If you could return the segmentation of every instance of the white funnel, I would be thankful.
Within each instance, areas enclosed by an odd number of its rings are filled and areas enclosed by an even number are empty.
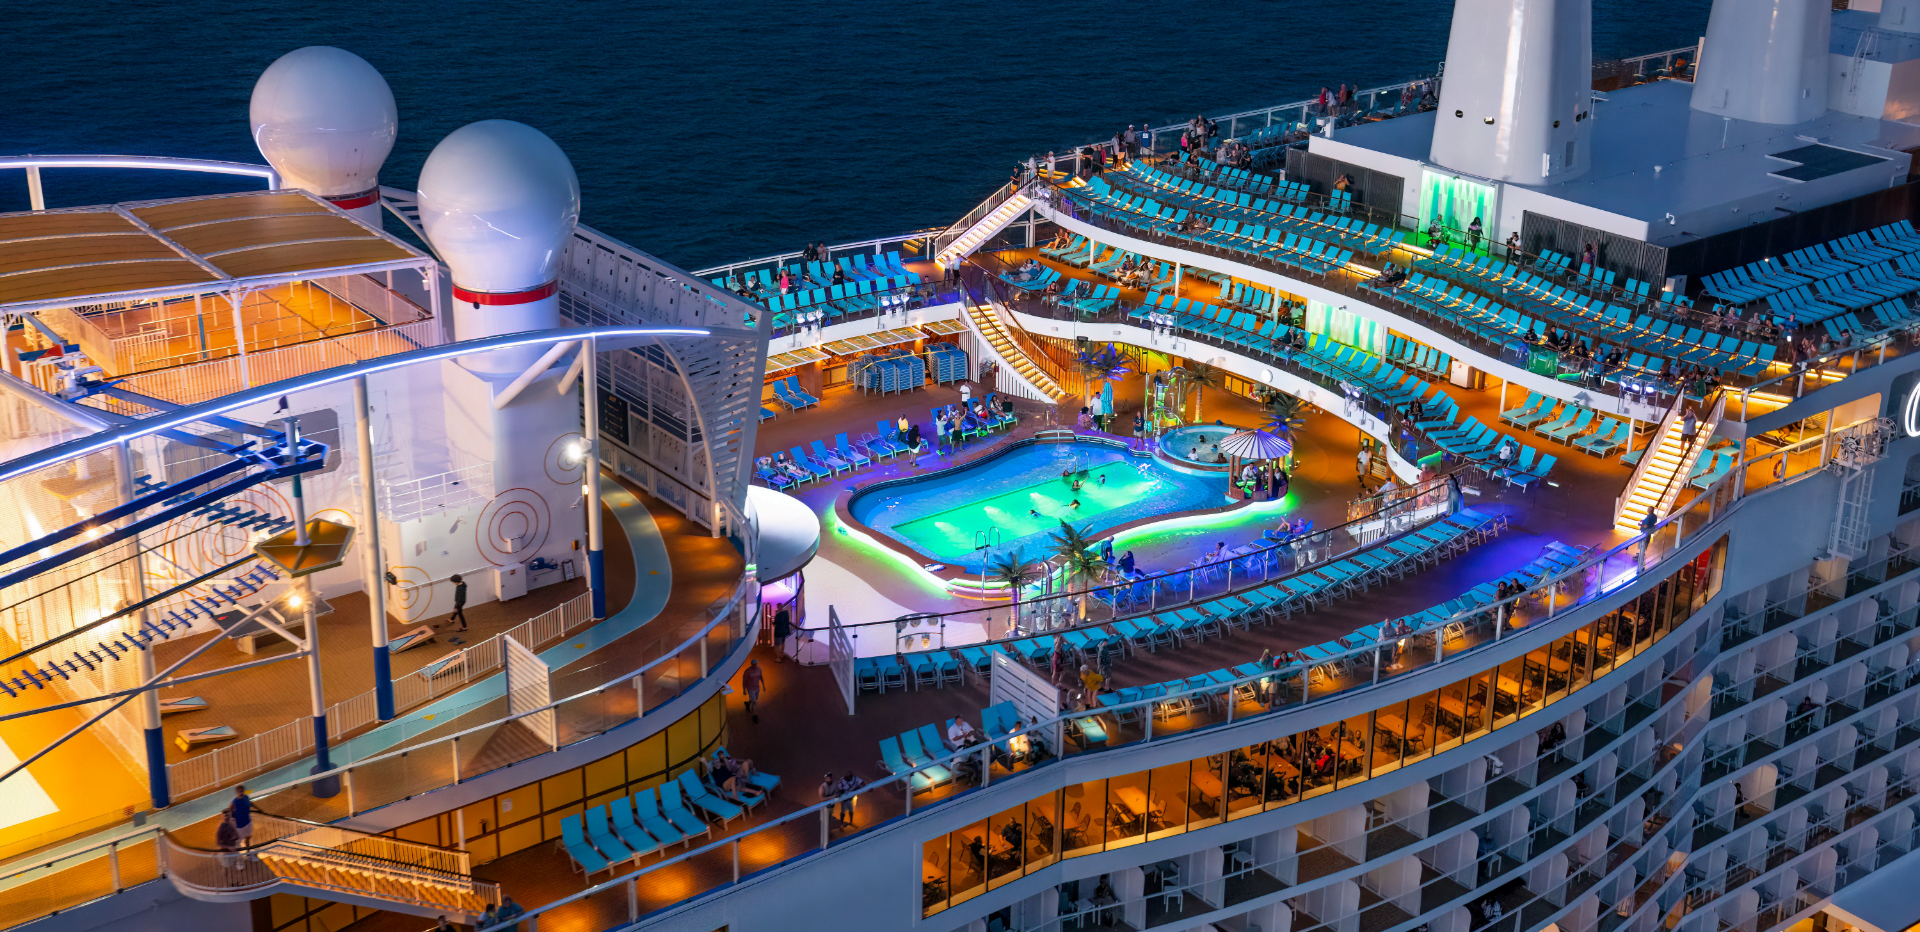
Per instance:
[[[374,227],[381,223],[377,175],[397,136],[397,111],[391,89],[376,69],[355,54],[334,47],[314,46],[294,50],[275,61],[257,80],[250,103],[251,134],[260,152],[281,176],[283,187],[299,188],[326,199]]]
[[[1590,160],[1591,80],[1591,0],[1456,0],[1431,152],[1432,162],[1465,173],[1499,181],[1535,185],[1559,181],[1584,173]]]
[[[1693,109],[1730,118],[1777,125],[1792,125],[1819,117],[1827,111],[1831,0],[1715,0],[1697,67],[1691,105]]]

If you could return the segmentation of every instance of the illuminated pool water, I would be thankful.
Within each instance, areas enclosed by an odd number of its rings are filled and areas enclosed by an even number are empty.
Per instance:
[[[853,519],[926,555],[928,559],[976,572],[980,569],[979,541],[984,530],[998,527],[1001,540],[994,550],[997,556],[1017,549],[1035,561],[1051,553],[1050,536],[1064,519],[1090,536],[1139,519],[1222,506],[1225,479],[1184,474],[1100,443],[1030,444],[964,467],[861,491],[848,504]],[[1083,484],[1077,492],[1061,474],[1072,469]]]

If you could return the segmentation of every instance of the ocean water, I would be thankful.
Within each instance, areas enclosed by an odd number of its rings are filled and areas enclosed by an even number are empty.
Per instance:
[[[115,153],[262,161],[248,138],[247,103],[256,76],[279,55],[307,44],[338,45],[365,57],[385,74],[400,107],[400,138],[380,180],[410,189],[429,150],[445,134],[472,120],[507,117],[539,127],[568,151],[580,176],[585,222],[689,269],[794,249],[809,241],[841,242],[950,224],[998,185],[1027,155],[1105,138],[1127,123],[1163,123],[1298,100],[1341,82],[1370,86],[1431,74],[1444,56],[1452,11],[1448,0],[1379,0],[1356,4],[1287,0],[1036,5],[959,0],[938,4],[732,2],[417,3],[117,2],[20,7],[1,40],[8,96],[0,111],[0,154]],[[1704,32],[1710,0],[1593,0],[1595,55],[1615,58],[1689,45]],[[168,173],[60,170],[46,173],[49,203],[56,207],[244,189],[244,183]],[[0,172],[0,211],[27,209],[23,172]]]

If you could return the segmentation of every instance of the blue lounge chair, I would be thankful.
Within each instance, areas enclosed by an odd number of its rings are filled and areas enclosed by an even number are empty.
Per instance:
[[[635,819],[629,798],[613,799],[606,807],[610,816],[613,830],[626,845],[638,855],[648,854],[661,849],[661,844],[644,830]]]
[[[682,773],[677,784],[678,790],[685,799],[710,814],[723,819],[723,825],[735,817],[740,817],[745,814],[742,807],[719,797],[707,790],[693,771],[689,770]],[[676,789],[676,784],[670,783],[662,785],[663,795]]]
[[[583,829],[582,816],[573,814],[562,819],[562,845],[573,860],[587,875],[604,870],[610,870],[610,862],[588,843]]]
[[[681,842],[683,846],[690,845],[691,835],[682,831],[662,815],[657,805],[654,791],[650,788],[637,792],[631,799],[636,819],[644,830],[663,845]],[[703,825],[700,829],[710,835],[710,830]]]
[[[659,811],[677,829],[689,837],[698,834],[705,834],[711,837],[712,828],[688,810],[682,802],[677,785],[672,782],[667,782],[656,788],[660,794],[658,799]]]
[[[612,862],[616,863],[634,858],[640,853],[629,848],[613,831],[609,821],[607,807],[601,806],[587,810],[585,814],[587,835],[592,844]]]

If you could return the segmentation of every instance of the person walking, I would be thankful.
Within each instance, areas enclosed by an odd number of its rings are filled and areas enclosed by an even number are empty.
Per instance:
[[[1370,470],[1372,457],[1371,450],[1363,444],[1358,452],[1356,461],[1358,480],[1362,489],[1366,488],[1367,480]]]
[[[776,612],[773,622],[773,630],[776,652],[776,662],[784,662],[786,654],[786,643],[791,634],[791,617],[790,610],[786,607],[782,607]]]
[[[764,675],[756,658],[750,660],[748,666],[742,675],[743,687],[746,697],[745,707],[755,724],[759,721],[756,707],[763,687]]]
[[[468,622],[464,612],[464,608],[467,602],[468,592],[468,585],[460,574],[454,574],[449,578],[454,584],[454,607],[447,623],[451,624],[456,618],[459,622],[459,626],[456,630],[462,632],[468,630]]]
[[[231,871],[236,866],[240,844],[240,837],[233,820],[233,813],[230,809],[222,813],[221,821],[216,830],[215,841],[219,854],[219,862],[224,869]]]

